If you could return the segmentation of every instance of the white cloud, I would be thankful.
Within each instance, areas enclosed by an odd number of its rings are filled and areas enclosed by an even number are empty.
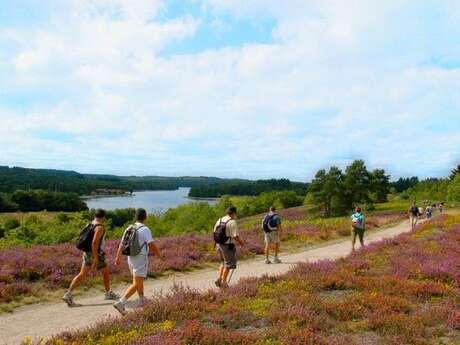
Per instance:
[[[250,43],[241,46],[209,49],[193,54],[161,56],[165,46],[194,36],[204,18],[185,16],[160,21],[157,16],[168,4],[162,1],[85,0],[73,2],[68,11],[54,13],[46,24],[38,29],[16,28],[0,29],[0,42],[14,42],[9,61],[10,76],[0,76],[0,81],[16,92],[36,92],[42,89],[59,91],[57,99],[45,94],[42,101],[19,111],[4,105],[0,110],[0,116],[14,131],[0,130],[2,147],[9,147],[0,158],[0,163],[28,162],[38,167],[41,161],[65,168],[69,164],[83,170],[128,173],[196,174],[259,177],[286,176],[305,179],[311,176],[317,168],[355,158],[366,158],[371,166],[388,163],[388,167],[395,175],[439,173],[458,157],[460,123],[453,116],[459,112],[460,69],[447,69],[426,62],[440,56],[459,61],[458,38],[432,43],[440,33],[458,32],[459,7],[447,2],[438,6],[444,10],[429,25],[421,20],[432,13],[429,8],[406,1],[377,2],[361,1],[236,1],[210,0],[200,2],[218,24],[220,16],[233,16],[257,22],[261,17],[274,19],[273,42],[269,44]],[[48,128],[75,136],[77,141],[56,145],[56,141],[33,137],[34,130]],[[110,158],[116,156],[128,161],[132,153],[135,163],[124,167]],[[435,116],[449,120],[450,128],[444,132]],[[230,162],[225,170],[219,162]],[[428,146],[429,158],[423,153]]]

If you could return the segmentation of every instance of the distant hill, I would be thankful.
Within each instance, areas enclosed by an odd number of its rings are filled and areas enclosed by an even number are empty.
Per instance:
[[[227,182],[236,183],[248,180],[234,179],[223,179],[215,177],[206,177],[202,176],[198,177],[185,176],[181,177],[145,176],[141,177],[135,176],[121,176],[102,174],[83,174],[73,171],[46,169],[33,169],[17,167],[0,166],[0,192],[10,193],[19,190],[26,190],[37,189],[62,192],[73,192],[81,195],[88,194],[97,189],[118,189],[126,191],[147,190],[174,190],[180,187],[190,187],[205,186]]]

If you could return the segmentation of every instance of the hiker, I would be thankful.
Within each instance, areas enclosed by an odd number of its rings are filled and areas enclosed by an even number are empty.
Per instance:
[[[76,247],[83,251],[82,264],[81,269],[78,275],[74,277],[68,289],[62,298],[66,302],[68,306],[74,306],[73,296],[72,294],[73,290],[81,284],[91,270],[98,270],[102,271],[103,283],[105,290],[105,300],[117,300],[120,296],[112,291],[110,288],[110,283],[109,270],[107,265],[104,251],[105,241],[105,231],[103,223],[105,216],[105,211],[102,209],[97,209],[93,220],[82,230]]]
[[[411,224],[411,228],[414,229],[417,223],[419,214],[419,210],[417,206],[415,200],[409,209],[408,212],[410,219]]]
[[[278,257],[279,248],[280,244],[280,236],[282,229],[281,224],[281,220],[280,216],[276,214],[276,209],[273,205],[269,210],[269,213],[265,215],[262,221],[262,227],[264,231],[265,251],[265,263],[269,264],[273,263],[269,260],[269,254],[270,246],[273,245],[274,251],[274,258],[273,262],[277,264],[282,262]]]
[[[227,215],[219,219],[214,226],[213,235],[218,254],[221,262],[218,279],[215,281],[215,285],[220,288],[227,288],[229,282],[228,277],[230,270],[236,269],[237,259],[235,242],[244,247],[244,243],[240,237],[238,231],[238,226],[236,220],[237,209],[233,206],[229,206],[226,211]]]
[[[427,219],[431,219],[432,218],[434,209],[432,205],[428,205],[426,208],[425,213],[426,211],[426,217]]]
[[[440,214],[442,214],[444,209],[444,202],[440,202],[442,203],[439,203],[438,208]]]
[[[352,223],[352,251],[356,250],[355,249],[355,244],[357,235],[359,238],[360,243],[362,247],[364,246],[364,242],[365,222],[365,218],[360,207],[356,207],[355,212],[351,217]]]
[[[145,304],[144,289],[144,281],[147,276],[149,263],[148,257],[150,252],[160,258],[160,253],[153,241],[151,230],[145,224],[147,217],[147,213],[144,209],[140,208],[135,211],[135,223],[129,226],[125,231],[117,251],[115,265],[120,265],[122,255],[126,255],[129,267],[133,277],[132,284],[126,290],[123,296],[114,304],[114,308],[118,310],[123,315],[127,314],[125,309],[128,300],[137,291],[139,298],[138,306],[142,306]]]
[[[425,211],[424,207],[420,206],[419,208],[418,206],[418,214],[420,219],[420,217],[423,218],[424,213],[425,215]]]

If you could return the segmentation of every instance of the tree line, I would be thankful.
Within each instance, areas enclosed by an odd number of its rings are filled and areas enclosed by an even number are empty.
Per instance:
[[[13,212],[18,211],[27,212],[47,210],[48,211],[67,211],[67,212],[88,210],[87,206],[76,193],[53,192],[41,190],[18,190],[13,193],[0,193],[0,212]]]
[[[259,195],[264,192],[281,191],[293,191],[300,195],[305,195],[308,189],[308,183],[293,182],[288,179],[268,179],[266,180],[262,180],[250,181],[246,180],[228,181],[223,181],[215,184],[192,187],[189,193],[189,197],[220,197],[224,195],[231,195],[235,196],[239,195],[254,196]]]

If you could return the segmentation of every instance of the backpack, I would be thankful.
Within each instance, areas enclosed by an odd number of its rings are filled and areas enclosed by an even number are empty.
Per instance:
[[[218,225],[213,233],[214,242],[217,244],[227,244],[225,243],[229,240],[229,236],[227,236],[226,232],[226,228],[227,224],[231,219],[226,222],[223,222],[221,217]]]
[[[138,230],[144,226],[137,227],[134,225],[130,225],[126,230],[122,238],[121,242],[122,254],[126,256],[136,256],[140,254],[142,249],[146,243],[139,245],[139,239]]]
[[[277,230],[278,223],[277,222],[275,218],[276,214],[268,214],[264,217],[263,222],[263,228],[264,232],[269,233],[269,232]]]
[[[419,210],[417,206],[411,206],[410,210],[413,215],[417,215],[419,214]]]
[[[96,227],[93,223],[88,223],[81,231],[77,240],[76,244],[76,248],[82,251],[87,252],[91,252],[92,250],[92,244],[95,232],[96,231],[94,231]]]
[[[364,227],[363,220],[361,217],[361,219],[356,216],[355,217],[355,213],[352,217],[353,227],[360,229],[363,229]]]

